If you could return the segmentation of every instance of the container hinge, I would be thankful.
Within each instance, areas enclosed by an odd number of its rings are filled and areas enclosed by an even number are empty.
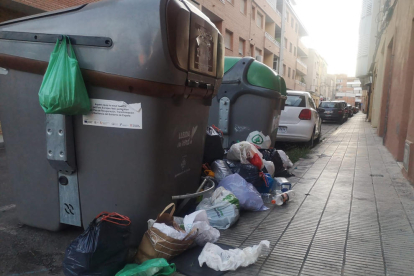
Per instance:
[[[219,120],[218,125],[219,129],[221,129],[223,133],[223,147],[226,148],[228,147],[229,122],[230,106],[230,99],[226,97],[222,97],[219,102]]]
[[[78,176],[76,172],[74,174],[68,175],[62,173],[58,173],[59,196],[60,214],[60,222],[66,224],[77,226],[81,226],[81,214],[79,194],[78,181]]]

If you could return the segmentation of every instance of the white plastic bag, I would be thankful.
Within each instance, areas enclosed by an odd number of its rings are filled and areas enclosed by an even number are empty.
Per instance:
[[[265,167],[269,174],[273,177],[275,172],[275,167],[273,162],[271,161],[269,161],[263,160],[263,163]]]
[[[163,233],[169,237],[171,237],[178,240],[184,240],[185,237],[187,237],[188,233],[183,231],[179,231],[170,226],[169,226],[164,223],[159,223],[155,222],[153,225],[153,227],[159,230]]]
[[[220,232],[216,229],[211,226],[209,222],[207,214],[205,210],[200,210],[185,216],[183,221],[185,230],[188,234],[192,229],[196,228],[198,229],[197,234],[195,241],[199,246],[204,246],[207,242],[214,243],[218,240],[220,236]]]
[[[239,217],[239,203],[238,199],[233,194],[222,187],[216,189],[210,198],[206,198],[201,201],[195,210],[205,210],[210,224],[213,227],[220,229],[227,229],[237,221]]]
[[[240,203],[240,208],[245,210],[252,211],[262,211],[270,209],[266,207],[260,194],[257,190],[252,184],[248,182],[237,173],[228,176],[223,179],[219,184],[219,188],[223,187],[231,192],[236,196]]]
[[[293,164],[286,153],[282,150],[277,150],[277,151],[283,162],[283,167],[284,165],[285,169],[288,169],[293,167]]]
[[[204,247],[201,253],[198,258],[200,267],[205,263],[209,267],[217,271],[222,271],[235,270],[241,266],[244,267],[248,266],[256,262],[259,257],[262,253],[263,249],[269,248],[270,242],[265,240],[256,245],[242,249],[234,249],[224,250],[215,244],[207,243]]]
[[[247,160],[252,158],[256,153],[263,160],[263,156],[256,147],[252,144],[244,141],[245,142],[240,142],[232,145],[229,150],[227,154],[227,158],[230,160],[234,160],[239,161],[243,164],[249,164],[251,163]],[[261,168],[262,170],[263,166],[263,164]]]
[[[174,216],[173,218],[176,223],[184,230],[183,219],[182,217],[178,217]],[[148,229],[150,229],[152,227],[156,220],[152,219],[150,219],[147,221]]]
[[[257,146],[262,149],[269,149],[271,145],[271,140],[269,136],[265,136],[262,132],[256,131],[254,131],[250,133],[247,138],[246,141],[251,143]]]

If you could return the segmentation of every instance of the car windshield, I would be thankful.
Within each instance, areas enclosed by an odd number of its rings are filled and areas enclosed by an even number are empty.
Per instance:
[[[285,104],[285,106],[302,107],[306,107],[306,104],[305,97],[301,95],[288,95]]]
[[[338,103],[332,102],[322,102],[320,105],[320,107],[325,108],[333,108],[338,107]]]

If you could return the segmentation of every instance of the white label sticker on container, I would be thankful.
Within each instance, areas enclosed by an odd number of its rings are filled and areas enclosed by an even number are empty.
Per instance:
[[[88,114],[83,116],[83,125],[89,125],[105,127],[125,128],[132,129],[142,129],[142,110],[141,103],[128,104],[122,101],[118,101],[97,99],[90,99],[91,103],[91,107],[92,111]]]

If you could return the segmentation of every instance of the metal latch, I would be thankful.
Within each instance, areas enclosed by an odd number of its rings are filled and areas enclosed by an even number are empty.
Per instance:
[[[76,163],[74,139],[72,117],[58,114],[46,114],[46,151],[47,158],[51,166],[57,170],[57,182],[59,186],[60,222],[71,225],[81,226],[81,214],[79,193],[78,180],[78,176],[76,170]]]
[[[228,147],[228,143],[229,125],[230,105],[230,99],[226,97],[222,97],[219,102],[219,119],[218,126],[221,131],[222,129],[223,135],[223,147],[226,148]]]

